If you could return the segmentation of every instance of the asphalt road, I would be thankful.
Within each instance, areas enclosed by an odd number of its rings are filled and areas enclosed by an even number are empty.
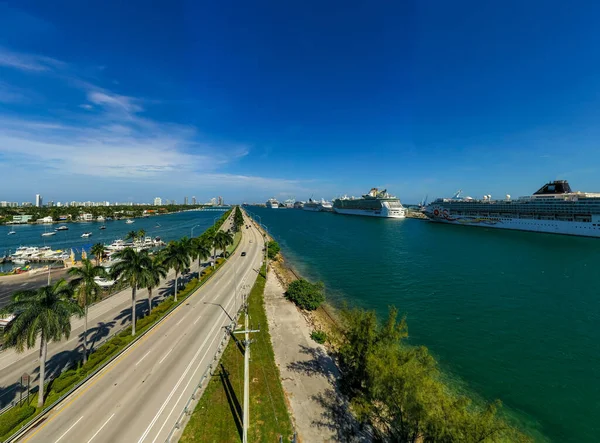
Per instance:
[[[126,289],[90,307],[88,314],[88,342],[92,349],[101,340],[124,328],[131,323],[131,289]],[[0,352],[0,409],[17,398],[20,377],[24,372],[32,375],[32,386],[37,382],[39,370],[38,356],[39,346],[39,341],[34,348],[29,349],[22,353],[18,353],[13,349],[6,349]],[[54,343],[49,343],[46,370],[47,377],[60,373],[71,360],[81,358],[84,319],[74,317],[71,322],[72,329],[69,339]],[[153,290],[153,305],[172,293],[174,285],[174,271],[170,271],[160,287]],[[137,290],[136,315],[139,320],[147,311],[147,289]],[[199,271],[198,262],[194,261],[190,269],[191,273],[180,278],[180,284],[192,278]],[[223,225],[223,229],[230,229],[232,220],[227,220]],[[45,279],[42,285],[47,283],[47,273]],[[204,262],[202,269],[209,264]],[[55,278],[55,272],[51,278]]]
[[[251,286],[255,281],[262,259],[262,242],[260,234],[253,228],[245,230],[241,245],[219,272],[182,305],[120,357],[50,413],[46,420],[24,437],[22,441],[41,442],[164,442],[213,357],[227,325],[240,303],[240,294],[245,285]],[[246,251],[247,255],[242,258],[241,251]]]
[[[47,284],[48,276],[48,271],[44,272],[41,272],[32,276],[28,275],[6,276],[0,278],[0,308],[8,304],[13,293],[20,290],[36,289]],[[51,280],[54,281],[61,278],[66,277],[67,269],[61,269],[51,269]]]

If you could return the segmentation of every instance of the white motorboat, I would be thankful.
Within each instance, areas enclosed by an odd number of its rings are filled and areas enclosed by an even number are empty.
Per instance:
[[[126,224],[133,224],[134,222],[135,221],[131,219],[127,219],[126,222]]]
[[[10,231],[9,231],[7,235],[12,235],[16,234],[16,231],[12,230]]]
[[[86,232],[82,234],[81,237],[84,238],[88,238],[92,236],[92,233],[90,232]]]

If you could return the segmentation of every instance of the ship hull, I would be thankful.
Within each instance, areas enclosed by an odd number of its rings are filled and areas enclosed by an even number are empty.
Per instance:
[[[426,214],[430,221],[438,223],[499,229],[505,229],[532,232],[547,233],[600,238],[600,224],[594,226],[595,223],[571,221],[549,220],[524,219],[518,218],[505,218],[499,219],[484,217],[454,217],[450,220],[443,217],[436,217],[430,214]]]
[[[375,217],[384,218],[392,218],[401,219],[405,218],[405,210],[397,210],[391,213],[385,207],[380,210],[372,210],[350,209],[346,209],[333,207],[333,211],[336,213],[346,215],[354,215]]]
[[[320,212],[321,210],[322,209],[318,206],[306,206],[306,205],[302,208],[304,211],[315,212]]]

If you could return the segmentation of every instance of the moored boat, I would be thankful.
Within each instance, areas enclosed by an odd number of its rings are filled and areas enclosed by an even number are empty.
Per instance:
[[[359,215],[377,217],[402,219],[406,217],[405,209],[398,198],[389,194],[386,190],[379,191],[377,188],[372,188],[369,193],[364,195],[360,198],[349,197],[345,196],[334,200],[333,207],[334,212],[339,214],[354,215]]]

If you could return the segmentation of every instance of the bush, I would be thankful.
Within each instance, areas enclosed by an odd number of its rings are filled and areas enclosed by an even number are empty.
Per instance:
[[[0,416],[0,440],[5,441],[4,437],[8,437],[7,434],[14,430],[22,423],[31,417],[35,413],[36,409],[34,406],[27,405],[23,405],[22,407],[17,406],[9,410]]]
[[[80,375],[75,372],[67,371],[53,381],[51,388],[53,392],[60,394],[70,388],[80,379]]]
[[[324,331],[318,330],[320,331],[313,331],[311,334],[311,338],[316,342],[320,344],[324,344],[327,340],[327,335]]]
[[[304,279],[294,281],[290,284],[286,293],[286,297],[302,309],[309,310],[315,310],[325,301],[324,286],[322,282],[312,283]]]
[[[280,247],[278,243],[274,241],[269,241],[267,244],[267,254],[269,259],[274,260],[277,255],[280,251]]]

